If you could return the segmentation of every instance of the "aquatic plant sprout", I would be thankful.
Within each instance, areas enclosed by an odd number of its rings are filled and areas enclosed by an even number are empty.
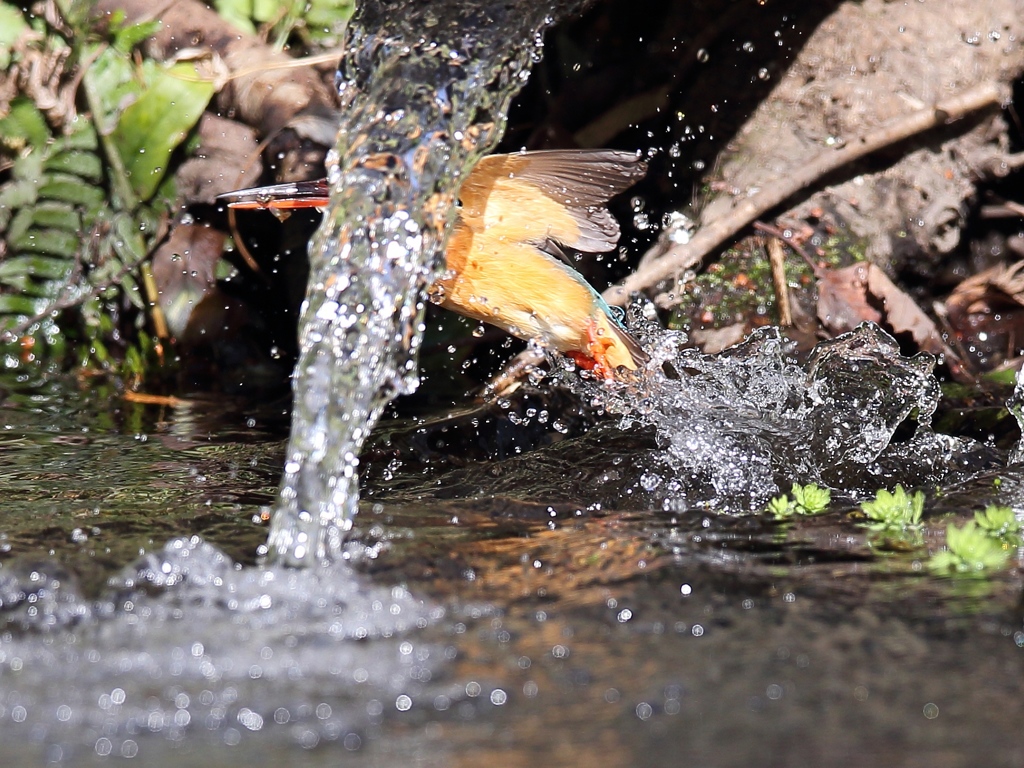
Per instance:
[[[861,508],[871,522],[869,528],[879,531],[890,529],[895,530],[914,528],[920,525],[925,499],[923,492],[917,491],[912,494],[906,491],[902,485],[897,485],[892,492],[881,488],[873,500],[863,502]]]
[[[1018,519],[1014,510],[1010,507],[998,505],[990,505],[983,510],[975,513],[975,522],[987,535],[1004,541],[1015,546],[1020,546],[1022,542],[1022,522]]]
[[[1024,527],[1011,507],[999,505],[989,505],[983,510],[975,512],[974,519],[959,527],[951,521],[946,529],[946,547],[928,560],[929,569],[938,575],[950,574],[975,576],[1003,568],[1009,564],[1013,550],[1024,545],[1022,534]]]
[[[960,527],[951,522],[946,529],[946,548],[932,556],[928,562],[929,569],[936,574],[980,575],[1007,566],[1011,556],[1009,546],[973,520]]]
[[[777,519],[784,519],[797,515],[815,515],[824,512],[831,502],[831,491],[827,488],[823,488],[812,483],[805,485],[794,483],[791,489],[792,498],[788,495],[774,497],[768,504],[767,511]]]

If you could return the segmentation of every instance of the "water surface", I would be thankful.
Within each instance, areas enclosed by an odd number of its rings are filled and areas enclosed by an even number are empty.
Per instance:
[[[518,402],[424,425],[386,422],[367,457],[365,497],[353,532],[368,552],[356,565],[299,571],[252,566],[276,483],[284,426],[281,411],[194,401],[169,409],[123,403],[109,413],[110,392],[61,381],[9,381],[4,384],[3,549],[0,583],[5,628],[0,638],[0,731],[10,764],[100,764],[119,754],[149,765],[529,765],[541,760],[560,765],[1016,765],[1024,763],[1018,725],[1024,643],[1019,567],[980,579],[935,578],[922,567],[923,551],[881,550],[842,502],[826,515],[791,523],[697,508],[675,509],[643,490],[634,468],[659,449],[657,435],[645,428],[622,430],[611,418],[592,429],[515,424],[537,403]],[[924,539],[937,545],[950,510],[960,519],[991,498],[1021,506],[1019,467],[978,467],[950,479],[942,499],[930,501]]]

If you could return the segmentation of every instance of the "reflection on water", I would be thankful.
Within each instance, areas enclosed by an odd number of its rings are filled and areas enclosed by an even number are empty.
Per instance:
[[[353,532],[368,554],[357,564],[301,571],[240,565],[262,539],[282,444],[265,415],[251,422],[222,403],[182,405],[175,413],[123,403],[110,416],[101,393],[23,384],[4,389],[3,558],[0,568],[0,731],[7,763],[88,765],[124,755],[148,765],[534,765],[540,760],[559,765],[915,765],[1022,764],[1017,711],[1024,678],[1024,629],[1018,568],[987,579],[939,579],[926,575],[919,552],[881,551],[841,502],[827,515],[780,525],[760,515],[731,516],[704,509],[675,509],[638,479],[659,447],[656,433],[614,427],[569,431],[524,423],[535,404],[527,399],[405,429],[395,423],[370,449],[366,499]],[[996,471],[965,468],[930,505],[925,547],[936,545],[948,511],[961,517],[992,499],[1024,508],[1024,478],[1016,465]],[[471,423],[486,440],[476,459],[467,448]],[[485,459],[504,440],[508,459]],[[530,450],[514,456],[515,433]]]

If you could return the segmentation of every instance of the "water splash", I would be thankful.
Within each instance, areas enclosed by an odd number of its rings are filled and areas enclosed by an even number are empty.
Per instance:
[[[332,560],[344,554],[344,537],[358,506],[357,468],[359,450],[389,398],[417,387],[416,356],[422,331],[423,292],[437,274],[445,228],[452,215],[458,183],[474,160],[494,145],[502,130],[509,101],[525,81],[531,59],[539,56],[541,31],[552,22],[557,9],[551,3],[407,2],[367,2],[353,18],[339,75],[342,121],[338,142],[328,161],[332,203],[310,249],[311,276],[301,318],[300,357],[296,371],[293,423],[283,482],[268,544],[270,560],[293,566]]]
[[[287,726],[296,742],[306,747],[333,740],[349,746],[367,726],[367,704],[406,697],[411,703],[453,693],[450,685],[429,682],[443,662],[443,648],[414,634],[446,617],[446,608],[413,597],[405,588],[376,585],[354,577],[345,562],[318,569],[241,569],[215,547],[195,537],[174,539],[125,568],[97,601],[81,596],[71,575],[55,563],[20,564],[0,570],[0,676],[9,682],[0,693],[0,722],[5,728],[24,726],[18,738],[53,745],[76,765],[90,755],[134,757],[142,734],[158,735],[175,744],[207,734],[224,743],[237,744],[242,734]]]
[[[820,344],[802,368],[788,357],[785,343],[775,328],[759,329],[741,344],[713,357],[685,347],[686,334],[664,331],[637,306],[631,310],[630,326],[652,353],[652,360],[637,382],[581,382],[577,374],[562,374],[563,380],[583,393],[590,405],[621,417],[623,426],[652,425],[660,445],[637,489],[658,494],[667,510],[697,506],[737,512],[761,509],[770,498],[793,481],[822,483],[856,496],[897,480],[912,485],[938,481],[963,457],[980,449],[974,441],[934,435],[928,427],[941,393],[932,371],[936,360],[926,352],[907,359],[894,339],[875,325],[865,324],[852,332]],[[898,441],[893,439],[902,427],[909,433]]]
[[[1014,390],[1006,405],[1009,410],[1014,417],[1022,433],[1021,437],[1011,454],[1008,461],[1009,464],[1024,464],[1024,367],[1016,372]]]

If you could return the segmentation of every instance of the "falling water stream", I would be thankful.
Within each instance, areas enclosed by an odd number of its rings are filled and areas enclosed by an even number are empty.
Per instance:
[[[418,384],[416,352],[421,339],[424,290],[435,278],[458,183],[475,160],[499,140],[509,102],[526,80],[531,59],[540,55],[541,31],[553,21],[554,7],[546,2],[519,3],[452,0],[445,2],[365,3],[353,25],[339,73],[342,124],[328,172],[334,193],[326,217],[310,248],[311,277],[301,319],[300,356],[295,377],[293,423],[284,478],[269,540],[271,561],[304,566],[338,557],[358,506],[358,455],[386,403],[396,395],[413,391]]]

